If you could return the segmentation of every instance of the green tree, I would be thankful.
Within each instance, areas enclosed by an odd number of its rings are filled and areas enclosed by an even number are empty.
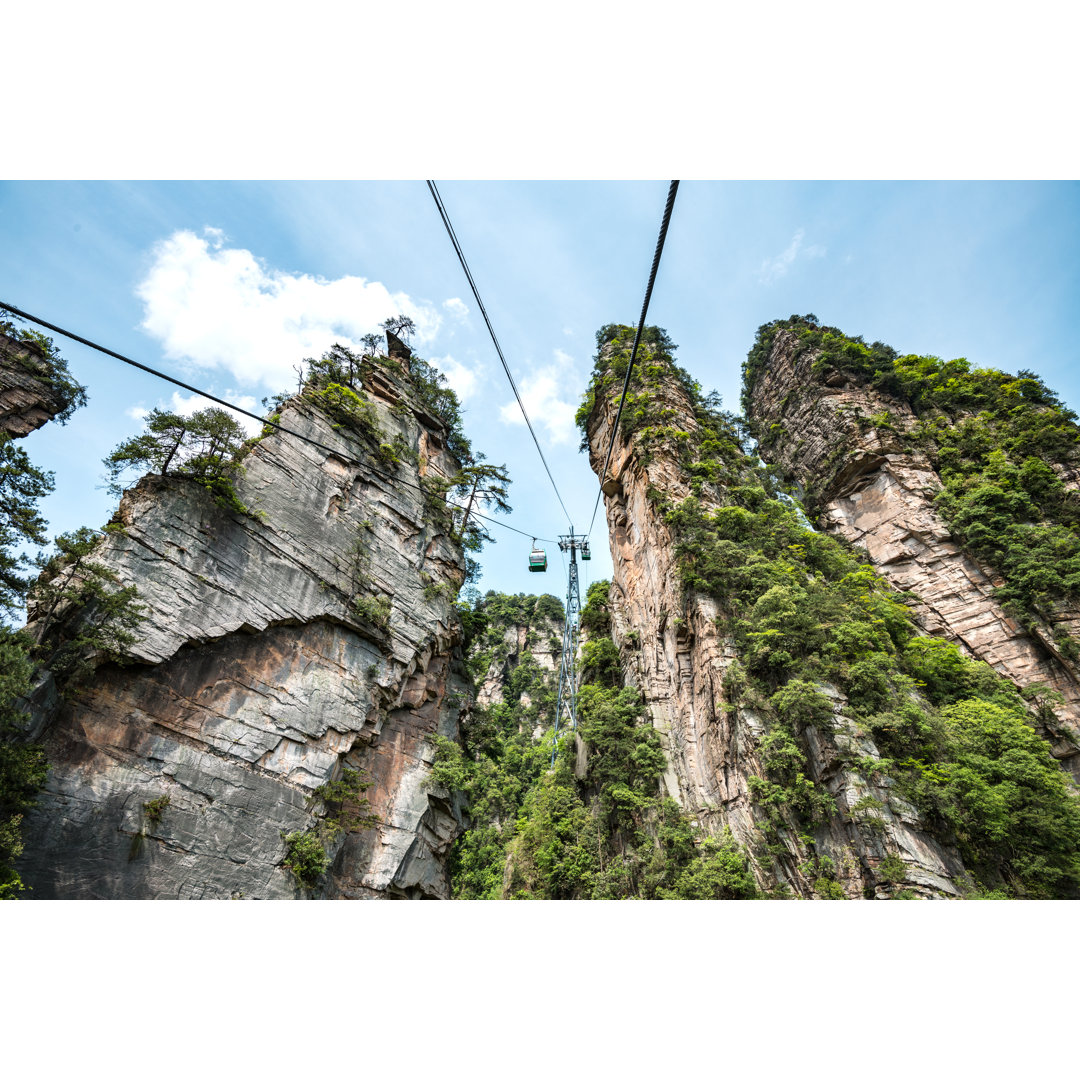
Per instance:
[[[511,482],[505,467],[485,464],[485,455],[479,452],[451,481],[449,491],[464,502],[464,506],[454,511],[455,521],[455,536],[467,553],[480,551],[484,543],[494,542],[494,538],[476,513],[482,511],[511,512],[508,496],[508,489]],[[467,581],[475,581],[479,575],[479,564],[467,555]]]
[[[336,343],[318,359],[307,359],[304,377],[305,386],[310,386],[316,389],[324,389],[331,384],[337,384],[355,390],[360,389],[362,384],[361,375],[362,357],[339,343]]]
[[[22,632],[17,632],[0,622],[0,899],[15,899],[25,888],[12,864],[23,851],[21,824],[24,814],[31,809],[46,776],[47,767],[42,749],[25,741],[25,715],[18,703],[32,688],[37,656],[32,638]],[[20,544],[45,545],[46,522],[37,509],[38,500],[54,490],[53,474],[35,469],[25,452],[4,433],[0,437],[0,617],[13,618],[30,585],[20,571],[31,565],[28,555],[13,550]],[[22,361],[27,373],[49,385],[61,407],[54,418],[63,424],[75,409],[86,402],[85,389],[73,380],[51,341],[34,331],[19,328],[7,320],[0,320],[0,332],[30,344],[41,357]]]
[[[19,572],[30,563],[26,554],[17,554],[12,550],[19,544],[28,543],[40,546],[46,543],[46,522],[37,509],[38,500],[54,490],[53,474],[36,469],[22,449],[16,446],[9,436],[0,433],[0,614],[12,615],[20,603],[28,583]]]
[[[360,342],[364,346],[366,355],[373,356],[378,355],[381,350],[384,340],[382,336],[374,333],[370,333],[360,337]]]
[[[29,630],[35,640],[33,657],[51,672],[60,687],[70,694],[93,669],[96,658],[102,656],[116,662],[123,662],[136,638],[133,632],[142,620],[145,607],[138,603],[136,586],[120,586],[118,576],[106,566],[91,557],[103,538],[100,532],[84,527],[56,538],[57,552],[50,557],[40,556],[37,563],[42,573],[30,588],[28,596]]]
[[[416,331],[416,326],[413,320],[409,317],[403,314],[399,314],[386,319],[381,325],[387,330],[402,338],[404,341],[408,342]]]
[[[16,702],[30,691],[34,666],[30,653],[30,641],[25,635],[0,624],[0,899],[16,899],[25,888],[13,864],[23,850],[21,831],[22,818],[32,807],[46,776],[47,769],[43,752],[38,746],[27,744],[24,735],[25,717]]]
[[[246,511],[236,496],[232,482],[240,470],[239,460],[247,437],[243,427],[223,409],[214,407],[197,411],[189,417],[156,409],[148,415],[143,434],[124,441],[104,460],[110,493],[119,496],[124,488],[119,477],[133,470],[154,472],[165,475],[190,477],[212,492],[217,500],[233,510]]]

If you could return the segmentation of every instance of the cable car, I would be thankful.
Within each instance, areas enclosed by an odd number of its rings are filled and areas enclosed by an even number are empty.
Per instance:
[[[591,555],[589,545],[587,541],[586,541],[581,544],[580,549],[581,557],[582,561],[591,561]]]
[[[533,541],[534,546],[529,555],[529,564],[528,568],[530,572],[546,572],[547,566],[547,559],[546,552],[535,545],[535,537]]]

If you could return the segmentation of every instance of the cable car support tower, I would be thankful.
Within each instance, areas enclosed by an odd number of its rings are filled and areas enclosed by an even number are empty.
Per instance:
[[[577,661],[579,622],[581,608],[577,556],[580,551],[582,561],[590,561],[591,555],[587,538],[576,536],[571,525],[570,534],[558,537],[559,548],[570,556],[565,616],[558,689],[558,695],[554,726],[554,739],[552,755],[552,766],[554,767],[560,723],[565,717],[566,725],[576,732],[578,682]]]

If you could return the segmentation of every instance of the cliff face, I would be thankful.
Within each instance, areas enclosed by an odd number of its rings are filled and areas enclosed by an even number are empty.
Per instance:
[[[461,625],[451,598],[464,578],[464,561],[437,502],[418,485],[456,472],[442,424],[417,404],[407,376],[376,368],[363,378],[383,439],[381,450],[301,397],[283,406],[281,424],[338,451],[331,453],[272,430],[247,455],[235,492],[250,514],[222,509],[205,488],[186,478],[148,476],[126,494],[95,559],[136,589],[146,609],[129,665],[101,664],[83,690],[56,708],[43,738],[50,765],[48,783],[27,823],[23,874],[35,898],[336,897],[447,897],[445,855],[461,824],[455,801],[428,782],[435,734],[455,738],[467,687],[460,658]],[[370,774],[369,800],[378,824],[333,835],[330,870],[313,893],[306,893],[283,866],[286,836],[311,832],[328,811],[315,790],[356,768]]]
[[[538,675],[557,680],[561,658],[561,641],[564,617],[560,602],[551,596],[501,598],[492,593],[479,609],[488,622],[481,638],[473,643],[468,660],[476,676],[476,705],[482,708],[503,703],[510,697],[526,708],[532,703],[529,690]]]
[[[39,428],[68,407],[69,400],[65,392],[50,379],[51,367],[41,350],[30,343],[17,340],[0,332],[0,431],[16,438],[24,436]]]
[[[1055,756],[1080,779],[1080,671],[1061,647],[1061,630],[1073,637],[1080,619],[1080,604],[1067,600],[1012,618],[1003,608],[997,593],[1006,582],[999,569],[976,557],[952,531],[933,501],[943,487],[940,430],[994,432],[993,421],[979,415],[980,405],[934,407],[932,400],[917,414],[906,394],[875,388],[868,374],[822,359],[829,343],[807,342],[796,329],[780,329],[746,392],[747,415],[760,435],[763,456],[806,491],[818,526],[865,549],[871,563],[896,589],[912,593],[916,620],[925,633],[957,642],[968,655],[986,662],[1020,688],[1043,684],[1064,697],[1054,720],[1044,715],[1039,724]],[[1073,487],[1075,466],[1054,463],[1058,473]],[[989,452],[1007,444],[990,434]],[[1018,391],[1013,404],[1023,404]],[[941,427],[926,424],[929,416]]]
[[[603,490],[614,568],[610,599],[613,628],[627,680],[641,689],[668,756],[667,789],[712,835],[719,836],[726,825],[751,853],[759,889],[802,896],[887,897],[903,889],[913,896],[955,896],[963,866],[956,851],[929,834],[915,809],[876,766],[882,755],[866,727],[853,719],[845,695],[835,685],[818,685],[829,715],[799,730],[799,750],[805,760],[802,778],[833,807],[810,824],[786,812],[770,813],[766,789],[770,743],[764,703],[744,694],[748,658],[731,632],[732,620],[716,597],[685,585],[685,541],[669,512],[688,499],[705,515],[731,505],[725,492],[759,483],[728,422],[712,419],[655,347],[641,356]],[[594,381],[595,402],[585,420],[591,464],[599,473],[610,440],[629,340],[605,344],[600,365],[620,377]],[[712,445],[716,452],[712,463],[686,449],[693,445]]]

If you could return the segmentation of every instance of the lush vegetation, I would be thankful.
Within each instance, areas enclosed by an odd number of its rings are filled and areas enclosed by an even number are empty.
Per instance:
[[[22,602],[28,582],[24,572],[31,564],[29,556],[18,548],[29,544],[40,547],[47,543],[47,523],[38,510],[39,500],[54,490],[54,474],[36,469],[25,452],[7,434],[0,434],[0,613],[10,616]]]
[[[502,671],[503,701],[474,711],[464,727],[462,745],[439,738],[432,781],[467,795],[471,825],[451,850],[453,895],[465,898],[736,898],[756,895],[747,857],[730,836],[703,839],[674,802],[660,793],[664,756],[638,692],[621,686],[606,607],[607,582],[591,586],[581,621],[592,636],[585,648],[585,672],[579,702],[579,733],[589,750],[584,778],[574,777],[574,735],[561,732],[555,764],[551,769],[556,680],[532,658],[530,649],[541,642],[557,652],[562,606],[554,597],[507,596],[491,593],[471,606],[466,623],[471,636],[470,671],[479,682],[492,670]],[[529,627],[526,644],[513,663],[505,635],[516,636],[519,627]],[[538,726],[543,737],[532,738]]]
[[[321,804],[322,813],[315,825],[307,830],[281,835],[287,849],[282,867],[292,873],[297,885],[304,890],[311,890],[317,887],[330,864],[330,851],[342,835],[371,828],[380,820],[371,811],[370,804],[364,793],[374,782],[364,770],[344,768],[337,779],[317,787],[308,801],[309,805]]]
[[[17,548],[28,544],[40,548],[47,542],[46,523],[38,509],[38,501],[53,490],[53,475],[34,468],[25,452],[6,436],[0,436],[0,899],[14,899],[25,889],[13,864],[23,850],[21,824],[45,780],[47,769],[43,751],[26,738],[26,716],[19,702],[30,693],[45,667],[51,672],[61,693],[69,696],[76,692],[96,655],[121,660],[133,639],[131,631],[142,615],[133,590],[121,588],[113,575],[91,557],[102,535],[86,528],[56,538],[57,553],[32,560]],[[61,403],[60,422],[86,400],[83,388],[73,381],[50,339],[3,322],[0,331],[32,344],[43,359],[26,370],[49,383]],[[8,624],[28,599],[33,620],[30,632],[15,632]],[[34,583],[23,572],[32,565],[41,573]]]
[[[809,869],[820,876],[819,895],[834,894],[829,868],[813,851],[813,827],[839,811],[828,793],[809,777],[805,734],[810,728],[829,729],[838,722],[837,707],[861,731],[874,737],[882,757],[845,763],[853,772],[885,772],[946,842],[958,845],[974,877],[973,888],[1030,897],[1075,896],[1080,888],[1080,819],[1070,783],[1034,732],[1031,711],[1016,689],[985,666],[966,659],[948,642],[918,637],[907,604],[865,563],[865,557],[837,539],[810,530],[793,501],[784,499],[772,472],[739,448],[740,426],[671,361],[671,346],[657,329],[632,380],[623,426],[645,464],[660,445],[678,462],[691,485],[692,495],[676,504],[654,489],[649,495],[671,532],[686,596],[698,591],[717,598],[723,631],[732,637],[741,660],[726,676],[723,710],[749,705],[766,725],[757,750],[762,773],[751,783],[763,824],[757,855],[766,860],[782,851],[781,836],[800,836],[810,851]],[[629,327],[603,328],[593,391],[618,392],[633,331]],[[885,363],[886,347],[856,344],[865,363]],[[855,816],[862,827],[881,828],[881,819],[867,802]],[[748,379],[761,361],[764,338],[748,361]],[[1052,694],[1032,688],[1043,710],[1052,710]],[[595,399],[586,398],[578,422],[588,424]],[[1029,464],[1028,475],[1049,479]]]
[[[140,473],[150,471],[163,475],[187,478],[207,489],[224,509],[244,514],[250,513],[237,496],[234,485],[235,478],[242,471],[241,460],[248,447],[244,428],[222,408],[210,407],[185,416],[154,408],[147,417],[143,433],[120,443],[104,461],[110,491],[118,497],[123,490],[121,476],[132,471]]]
[[[14,862],[23,851],[21,825],[23,817],[32,807],[46,776],[47,767],[41,748],[27,743],[22,736],[25,718],[17,706],[18,699],[25,696],[31,688],[34,665],[30,655],[32,642],[0,624],[0,900],[17,898],[25,887],[14,867]]]
[[[1080,659],[1080,647],[1056,621],[1060,602],[1080,598],[1080,497],[1066,486],[1065,478],[1080,466],[1080,428],[1075,414],[1029,370],[1013,375],[990,368],[975,368],[964,358],[945,361],[933,356],[901,355],[880,341],[869,345],[809,316],[795,316],[762,326],[744,367],[744,407],[778,332],[788,330],[798,335],[798,352],[816,351],[813,369],[822,375],[835,371],[873,386],[885,399],[908,404],[919,422],[904,438],[928,454],[944,485],[934,502],[954,537],[983,565],[997,572],[1004,581],[998,595],[1007,612],[1031,627],[1041,621],[1051,626],[1059,648],[1071,659]],[[887,410],[864,421],[900,434]],[[811,482],[807,500],[811,510],[829,475]]]

